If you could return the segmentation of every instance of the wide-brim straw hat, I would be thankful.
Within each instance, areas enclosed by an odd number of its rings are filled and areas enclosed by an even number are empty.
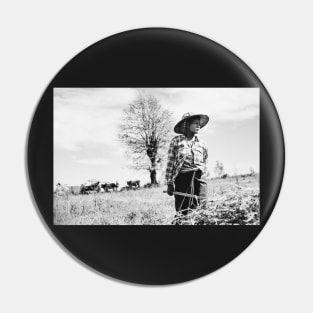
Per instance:
[[[190,120],[190,119],[199,118],[200,122],[200,128],[204,127],[208,122],[210,117],[204,114],[200,114],[186,113],[182,116],[182,119],[176,124],[173,131],[179,134],[183,134],[183,128],[184,122]]]

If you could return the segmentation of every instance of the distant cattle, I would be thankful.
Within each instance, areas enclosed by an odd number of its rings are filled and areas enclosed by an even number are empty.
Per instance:
[[[136,180],[134,181],[127,181],[127,185],[129,189],[139,189],[140,187],[140,180]]]
[[[119,191],[123,191],[127,190],[127,191],[131,190],[135,190],[140,188],[140,180],[135,180],[137,181],[127,181],[127,185],[120,188]]]
[[[119,183],[118,182],[112,183],[105,182],[101,182],[100,184],[99,182],[98,188],[98,192],[102,192],[117,191],[118,187],[119,187]]]
[[[250,173],[248,173],[246,174],[239,175],[243,178],[248,177],[255,175],[256,174]]]
[[[70,192],[70,188],[66,185],[64,184],[63,186],[61,183],[57,183],[56,187],[54,192],[56,196],[65,196],[69,194]]]
[[[87,194],[91,193],[96,192],[98,191],[98,187],[100,182],[98,181],[93,183],[82,184],[80,188],[80,193],[83,194]]]
[[[224,179],[228,177],[228,174],[224,173],[226,174],[221,175],[221,178]]]

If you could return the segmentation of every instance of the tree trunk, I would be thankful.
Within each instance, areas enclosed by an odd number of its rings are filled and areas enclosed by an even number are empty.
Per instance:
[[[151,185],[155,185],[157,184],[156,175],[156,159],[157,149],[155,140],[151,140],[150,143],[149,145],[148,143],[147,154],[151,162],[151,165],[149,169],[150,173],[150,175]]]
[[[155,185],[157,184],[156,177],[156,170],[153,168],[151,168],[150,171],[150,175],[151,185]]]

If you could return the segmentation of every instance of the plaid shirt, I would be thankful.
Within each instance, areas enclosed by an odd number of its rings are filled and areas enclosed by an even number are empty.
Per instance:
[[[190,154],[190,150],[192,150],[194,157],[194,164],[205,173],[207,172],[208,149],[204,142],[202,141],[195,135],[194,139],[194,143],[192,148],[188,147],[188,142],[184,135],[178,135],[173,138],[170,144],[168,152],[168,157],[165,181],[166,179],[166,184],[174,184],[175,179],[179,172],[186,158]]]

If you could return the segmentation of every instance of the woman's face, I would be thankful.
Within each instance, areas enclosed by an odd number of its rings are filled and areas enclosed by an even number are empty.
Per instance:
[[[191,133],[196,134],[199,132],[200,128],[200,119],[194,119],[190,121],[189,124],[189,129]]]

